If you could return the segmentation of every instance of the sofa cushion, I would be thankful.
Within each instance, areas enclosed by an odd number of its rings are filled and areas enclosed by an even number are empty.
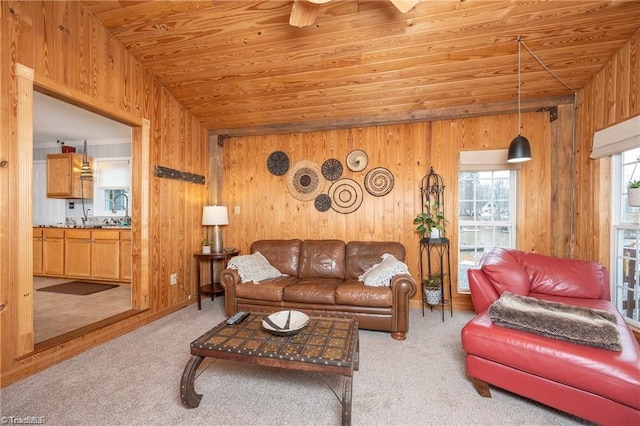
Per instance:
[[[605,286],[605,268],[600,262],[560,258],[533,253],[521,252],[521,263],[528,276],[530,283],[530,292],[557,296],[597,299],[604,298]]]
[[[258,251],[277,269],[284,274],[292,276],[298,276],[298,270],[302,240],[297,239],[289,240],[260,240],[253,243],[251,247],[251,253]]]
[[[363,281],[365,285],[377,287],[384,286],[389,286],[391,280],[395,275],[402,274],[408,274],[408,268],[406,264],[398,260],[392,254],[386,253],[381,256],[382,261],[369,268],[365,273],[358,277],[359,281]]]
[[[288,286],[294,284],[298,281],[297,277],[291,277],[286,276],[264,281],[258,285],[251,282],[245,283],[239,283],[235,285],[235,294],[237,298],[268,301],[273,302],[279,302],[283,300],[284,289]]]
[[[333,278],[344,279],[345,275],[345,242],[338,240],[305,240],[302,243],[298,273],[299,278]]]
[[[369,307],[390,307],[393,303],[392,290],[388,287],[375,287],[365,286],[363,282],[356,280],[348,280],[337,286],[335,297],[336,304],[341,305],[345,305]]]
[[[281,276],[283,275],[277,268],[273,267],[263,255],[259,252],[255,252],[254,254],[233,257],[228,263],[229,268],[237,270],[243,283],[252,281],[255,283],[265,280]]]
[[[336,289],[341,282],[342,284],[342,279],[336,278],[301,278],[294,284],[284,287],[283,300],[289,302],[320,304],[335,304],[335,295]]]
[[[403,245],[398,242],[372,242],[352,241],[347,244],[345,249],[346,255],[346,266],[345,279],[350,280],[357,280],[362,274],[380,261],[381,256],[385,253],[391,254],[400,261],[404,262],[406,257],[406,251]]]
[[[517,258],[513,256],[513,253],[518,251],[497,247],[486,250],[481,261],[481,268],[484,273],[499,295],[505,291],[524,296],[528,295],[530,291],[530,281],[525,270],[521,265]]]

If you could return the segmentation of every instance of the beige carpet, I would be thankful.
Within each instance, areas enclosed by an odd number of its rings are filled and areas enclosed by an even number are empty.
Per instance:
[[[105,425],[338,425],[341,421],[341,406],[328,384],[341,396],[341,382],[337,377],[290,371],[224,361],[204,362],[195,383],[196,391],[204,395],[199,408],[185,409],[180,402],[179,385],[183,369],[190,357],[189,343],[224,318],[222,297],[213,301],[204,299],[202,312],[194,305],[48,369],[2,390],[0,411],[5,418],[42,417],[48,426],[79,424]],[[472,317],[471,313],[454,313],[453,319],[447,314],[443,324],[439,311],[426,312],[424,319],[419,310],[412,310],[410,328],[407,341],[393,341],[388,333],[360,330],[360,370],[353,375],[353,425],[574,425],[586,422],[492,387],[493,399],[481,398],[475,391],[464,372],[464,355],[460,342],[460,328]]]

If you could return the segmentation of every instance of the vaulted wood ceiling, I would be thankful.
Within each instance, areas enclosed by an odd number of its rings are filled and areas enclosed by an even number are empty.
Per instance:
[[[441,118],[464,114],[512,111],[517,102],[518,37],[571,88],[579,91],[627,40],[640,28],[640,1],[495,1],[477,0],[445,1],[423,0],[407,14],[402,14],[387,0],[335,0],[321,6],[315,24],[301,29],[288,24],[293,0],[241,1],[81,1],[125,47],[213,132],[231,135],[293,131]],[[573,98],[573,92],[555,79],[523,48],[521,58],[523,108],[534,108]],[[632,53],[640,61],[637,45]]]

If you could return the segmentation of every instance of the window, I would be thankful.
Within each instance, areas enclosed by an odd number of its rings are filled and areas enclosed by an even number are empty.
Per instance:
[[[95,216],[123,217],[129,214],[129,208],[131,200],[129,198],[131,182],[131,166],[129,158],[100,158],[94,160],[94,200]]]
[[[469,292],[469,286],[467,274],[468,268],[477,267],[486,247],[515,247],[516,213],[515,205],[516,172],[512,170],[491,170],[473,172],[465,171],[459,172],[459,213],[458,292]]]
[[[612,244],[611,280],[612,294],[612,300],[618,309],[629,323],[640,327],[640,270],[638,262],[640,258],[640,207],[629,205],[627,198],[627,186],[630,180],[640,180],[640,147],[620,152],[612,156]]]

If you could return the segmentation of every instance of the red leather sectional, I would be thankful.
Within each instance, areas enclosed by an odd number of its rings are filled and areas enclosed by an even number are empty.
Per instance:
[[[481,395],[490,396],[488,384],[499,387],[593,422],[605,425],[640,425],[640,348],[631,330],[610,300],[609,280],[607,271],[600,263],[558,258],[503,248],[494,248],[485,252],[480,267],[468,271],[472,299],[477,316],[466,325],[461,332],[463,348],[467,352],[466,361],[467,372]],[[620,352],[586,346],[562,341],[495,325],[489,315],[489,307],[504,291],[551,301],[603,310],[615,314],[622,345]]]

